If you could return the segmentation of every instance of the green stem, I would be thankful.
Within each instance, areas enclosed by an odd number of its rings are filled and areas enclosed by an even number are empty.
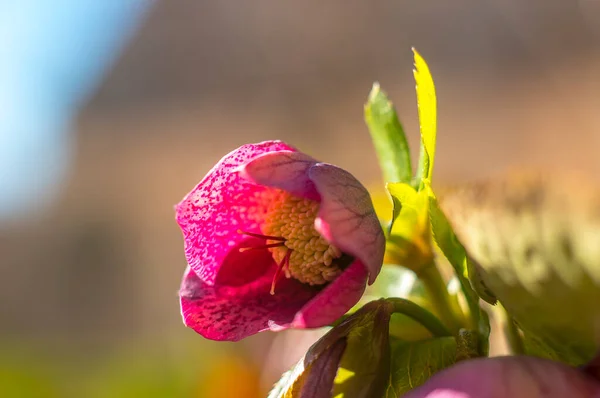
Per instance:
[[[452,334],[436,316],[424,308],[409,300],[401,298],[387,298],[386,301],[394,305],[394,313],[400,313],[409,317],[418,322],[431,332],[436,337],[452,336]]]
[[[496,317],[512,355],[521,355],[525,354],[525,350],[522,338],[512,318],[501,304],[497,303],[495,310]]]
[[[429,298],[431,299],[435,309],[440,318],[447,328],[457,334],[460,328],[459,322],[456,318],[452,307],[451,298],[447,290],[446,284],[441,275],[434,261],[429,264],[424,266],[417,275],[422,282],[427,292]]]

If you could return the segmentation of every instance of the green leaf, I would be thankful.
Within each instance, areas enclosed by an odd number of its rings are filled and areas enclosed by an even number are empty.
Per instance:
[[[469,309],[471,323],[470,328],[479,333],[479,353],[487,356],[489,349],[489,339],[490,329],[489,318],[486,312],[480,308],[479,301],[480,297],[491,304],[496,304],[496,299],[483,282],[480,277],[462,245],[458,240],[428,183],[426,182],[424,192],[428,192],[430,207],[430,218],[433,238],[440,249],[453,267]]]
[[[575,366],[589,362],[588,361],[588,356],[580,354],[577,349],[573,350],[568,346],[564,346],[559,349],[555,348],[557,345],[550,342],[546,339],[540,338],[529,332],[522,332],[522,338],[524,349],[526,355],[535,356],[555,361],[563,362]]]
[[[395,391],[405,391],[406,386],[412,383],[422,383],[429,375],[453,362],[456,356],[456,343],[450,333],[436,317],[416,304],[401,298],[391,298],[369,302],[332,329],[312,346],[298,364],[279,381],[270,393],[269,398],[339,397],[352,398],[382,397],[391,388]],[[435,338],[426,338],[412,343],[396,338],[390,339],[388,327],[392,313],[401,313],[424,324]],[[335,380],[330,378],[337,369]],[[395,350],[392,360],[391,348]],[[393,359],[394,367],[390,367]]]
[[[412,231],[417,224],[424,225],[428,224],[427,216],[428,204],[426,195],[420,194],[411,186],[405,183],[387,183],[386,188],[391,196],[393,203],[393,217],[390,226],[390,233],[403,234],[403,231]],[[399,224],[394,228],[398,220]]]
[[[382,396],[386,382],[389,377],[390,362],[389,333],[388,328],[392,307],[383,301],[378,301],[376,310],[371,311],[363,317],[362,321],[354,326],[347,335],[347,348],[340,362],[337,376],[335,380],[332,396],[338,397],[357,398],[362,397],[366,398]]]
[[[416,181],[419,187],[422,180],[431,180],[434,163],[436,143],[437,119],[437,109],[435,85],[427,64],[417,51],[413,47],[415,69],[414,70],[414,76],[416,84],[416,90],[419,116],[421,140],[421,150],[417,172]]]
[[[426,191],[418,192],[407,183],[388,183],[386,187],[394,202],[394,217],[392,221],[386,250],[394,262],[417,272],[424,266],[431,264],[433,257],[433,251],[430,233],[429,210],[428,197]]]
[[[448,367],[455,363],[456,351],[456,340],[452,337],[442,337],[411,343],[407,343],[397,340],[393,340],[391,344],[392,351],[391,375],[385,398],[398,398],[409,391],[425,383],[431,376],[439,371]]]
[[[600,234],[600,222],[597,211],[600,194],[585,181],[553,175],[551,179],[538,176],[515,176],[469,186],[447,195],[440,203],[458,236],[472,258],[482,281],[502,304],[524,333],[526,350],[539,356],[541,351],[547,352],[546,357],[557,358],[572,365],[580,365],[590,360],[600,346],[600,248],[597,241]]]
[[[417,190],[408,184],[402,183],[388,183],[386,187],[399,211],[395,211],[395,218],[392,222],[390,231],[386,246],[385,261],[403,266],[415,272],[424,283],[429,297],[434,304],[436,314],[440,316],[445,325],[458,333],[460,320],[456,317],[460,311],[457,303],[453,306],[451,298],[447,292],[445,284],[434,260],[434,251],[429,213],[429,200],[430,190]]]
[[[380,88],[378,82],[374,84],[364,108],[364,115],[366,123],[370,132],[383,174],[385,181],[396,182],[410,182],[412,175],[412,169],[409,148],[405,134],[392,103],[388,99],[386,95]]]
[[[389,336],[388,324],[395,305],[384,300],[379,300],[368,303],[331,330],[313,345],[299,363],[278,382],[270,393],[269,398],[280,398],[329,397],[332,390],[336,396],[353,397],[376,397],[382,395],[389,375],[390,359]]]
[[[437,200],[432,193],[429,198],[430,208],[430,217],[433,237],[438,246],[453,267],[462,289],[471,309],[478,306],[478,297],[471,287],[469,281],[469,277],[466,252],[464,248],[457,239],[451,228],[449,223],[444,214],[439,207]]]
[[[437,199],[431,190],[427,185],[425,191],[429,192],[430,214],[432,233],[435,241],[454,269],[464,295],[467,301],[471,314],[474,318],[475,326],[479,319],[480,310],[479,303],[479,296],[491,304],[495,304],[496,300],[492,293],[485,286],[468,257],[464,248],[455,235],[445,215],[439,206]]]

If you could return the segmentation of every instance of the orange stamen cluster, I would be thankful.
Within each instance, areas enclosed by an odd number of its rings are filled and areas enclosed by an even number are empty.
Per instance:
[[[314,227],[314,221],[318,214],[319,203],[309,199],[297,197],[284,191],[274,190],[267,197],[263,197],[261,201],[264,206],[260,222],[261,234],[241,232],[247,235],[264,239],[266,243],[262,245],[242,248],[240,251],[260,249],[270,250],[278,266],[274,276],[270,294],[274,294],[276,282],[283,270],[287,278],[292,277],[300,282],[312,285],[323,285],[335,279],[342,271],[338,259],[342,256],[342,252],[323,238]]]

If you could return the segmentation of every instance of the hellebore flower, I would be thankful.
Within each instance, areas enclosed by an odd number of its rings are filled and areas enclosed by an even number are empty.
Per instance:
[[[367,282],[372,283],[379,272],[383,259],[385,240],[368,192],[351,174],[333,165],[321,163],[280,141],[269,141],[243,146],[226,155],[176,207],[176,218],[183,232],[188,266],[179,292],[183,323],[208,339],[235,341],[267,329],[308,328],[325,326],[339,318],[359,300]]]

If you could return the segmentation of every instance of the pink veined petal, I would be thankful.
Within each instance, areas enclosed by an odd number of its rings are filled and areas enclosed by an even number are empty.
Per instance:
[[[258,224],[249,217],[249,210],[255,203],[256,194],[265,189],[241,177],[238,170],[239,166],[262,154],[275,151],[295,151],[295,149],[280,141],[268,141],[260,143],[244,145],[223,157],[203,179],[176,207],[176,218],[183,232],[187,262],[200,278],[208,284],[214,284],[221,264],[231,248],[248,238],[238,233],[240,229],[247,232],[259,232]]]
[[[356,259],[343,273],[334,280],[321,291],[311,300],[299,310],[293,321],[291,327],[296,328],[313,328],[329,325],[343,315],[355,304],[359,301],[365,289],[368,273],[367,269],[361,261]]]
[[[315,229],[320,233],[330,242],[345,252],[360,259],[369,270],[369,284],[374,282],[382,266],[385,247],[385,240],[381,226],[375,214],[371,199],[367,191],[357,179],[346,171],[330,164],[318,163],[309,169],[309,177],[314,183],[321,197],[321,202],[318,215],[315,221]]]
[[[274,325],[290,325],[299,309],[315,295],[315,290],[292,279],[281,278],[278,282],[276,295],[270,295],[271,280],[274,270],[255,280],[243,286],[212,286],[205,283],[188,266],[181,285],[180,296],[181,313],[185,324],[207,339],[217,340],[236,341],[270,328]]]
[[[280,151],[276,152],[266,153],[256,157],[244,165],[240,167],[240,174],[245,178],[256,183],[256,184],[284,190],[297,196],[319,201],[320,197],[312,181],[308,176],[308,169],[318,162],[311,157],[300,152],[286,151]]]

